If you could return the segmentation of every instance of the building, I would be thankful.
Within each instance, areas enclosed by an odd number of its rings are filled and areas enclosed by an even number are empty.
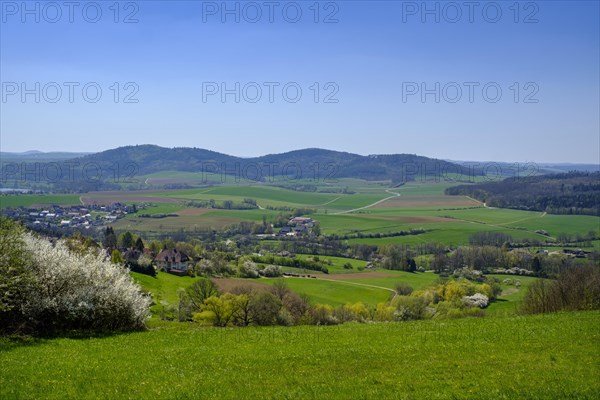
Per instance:
[[[155,259],[155,263],[157,267],[157,269],[179,275],[185,275],[190,268],[190,264],[191,260],[187,255],[181,252],[176,249],[163,249],[157,256]]]

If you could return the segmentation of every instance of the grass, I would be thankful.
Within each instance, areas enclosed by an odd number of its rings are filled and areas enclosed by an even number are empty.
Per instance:
[[[177,291],[180,287],[184,289],[190,286],[197,278],[192,278],[187,276],[181,277],[163,272],[158,272],[156,277],[152,277],[148,275],[132,272],[131,274],[135,281],[143,287],[147,291],[152,293],[154,302],[157,304],[153,307],[160,307],[161,302],[171,305],[178,305],[178,296]]]
[[[450,245],[467,244],[471,235],[483,231],[504,232],[516,239],[536,239],[544,241],[550,239],[534,232],[538,230],[546,230],[554,239],[559,233],[587,235],[590,231],[599,232],[600,217],[573,215],[552,215],[539,212],[491,208],[485,208],[461,196],[444,196],[444,189],[454,184],[445,182],[433,183],[410,183],[386,192],[389,183],[352,180],[342,180],[333,185],[317,185],[318,189],[347,188],[355,194],[301,192],[265,185],[242,183],[191,189],[163,191],[128,191],[86,194],[85,196],[109,199],[113,201],[161,203],[141,212],[146,213],[163,213],[186,212],[184,216],[159,219],[140,218],[130,216],[115,223],[115,228],[120,231],[129,230],[141,233],[187,231],[219,229],[244,221],[261,221],[264,215],[270,221],[280,212],[267,210],[208,210],[196,212],[184,208],[183,201],[213,199],[218,202],[229,200],[240,203],[245,198],[255,198],[261,206],[309,207],[319,211],[311,216],[318,220],[324,233],[342,235],[360,232],[366,234],[387,233],[421,228],[428,231],[419,235],[397,237],[352,239],[348,242],[377,245],[389,243],[415,245],[431,242],[438,242]],[[22,195],[18,196],[0,196],[0,207],[37,204],[64,203],[78,204],[79,198],[75,195]],[[350,213],[335,214],[367,206],[392,195],[397,192],[401,195],[379,205]]]
[[[329,256],[318,256],[320,261],[327,262],[331,262],[332,265],[326,265],[329,273],[342,274],[353,273],[357,272],[359,267],[365,267],[367,263],[366,261],[349,258]],[[296,254],[296,259],[306,259],[314,257],[313,255]],[[344,269],[343,267],[345,263],[350,263],[354,269]],[[307,270],[307,273],[318,272],[316,271],[311,271]],[[297,271],[298,271],[298,268],[292,268]]]
[[[528,287],[540,278],[524,276],[514,276],[490,274],[489,277],[497,278],[501,282],[508,279],[521,281],[521,285],[518,289],[513,285],[500,284],[503,291],[496,301],[492,302],[486,310],[486,315],[513,315],[517,313],[521,305]]]
[[[438,275],[430,272],[420,273],[413,273],[401,271],[382,270],[378,270],[379,273],[387,275],[383,277],[371,277],[370,274],[354,274],[352,276],[336,277],[338,279],[345,281],[371,285],[385,287],[391,289],[395,289],[398,283],[403,283],[407,284],[416,290],[426,287],[430,285],[440,277]],[[364,278],[360,276],[364,275]]]
[[[329,304],[333,306],[339,306],[348,303],[362,302],[366,304],[375,305],[378,303],[387,301],[390,298],[391,292],[383,289],[358,285],[353,283],[334,281],[328,281],[326,277],[321,279],[299,278],[289,278],[285,279],[287,286],[298,294],[304,294],[308,296],[313,304]],[[260,279],[259,282],[271,285],[275,283],[276,279]]]
[[[331,327],[312,326],[234,329],[202,328],[192,324],[163,323],[146,332],[84,338],[39,339],[19,342],[0,338],[0,399],[111,399],[258,398],[297,399],[316,398],[339,399],[359,398],[434,399],[548,399],[563,398],[596,399],[600,389],[600,339],[600,312],[582,312],[521,317],[378,324],[349,324]]]

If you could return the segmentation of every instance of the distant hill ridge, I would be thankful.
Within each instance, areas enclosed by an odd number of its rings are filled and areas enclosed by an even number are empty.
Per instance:
[[[136,163],[138,176],[164,171],[207,172],[234,174],[241,171],[242,175],[256,176],[256,168],[261,168],[263,177],[284,175],[298,177],[298,170],[304,178],[311,178],[317,174],[321,178],[328,176],[338,178],[356,178],[372,180],[390,180],[395,181],[418,180],[427,176],[433,178],[444,173],[454,176],[462,173],[467,180],[469,171],[458,164],[432,158],[409,154],[372,155],[366,156],[351,153],[315,148],[311,148],[247,158],[233,156],[205,149],[184,147],[166,148],[154,145],[137,145],[117,148],[76,158],[70,161],[82,164],[95,163],[106,169],[116,164]]]

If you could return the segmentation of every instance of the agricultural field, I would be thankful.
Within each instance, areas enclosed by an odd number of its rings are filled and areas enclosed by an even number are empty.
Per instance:
[[[9,208],[23,207],[42,208],[42,207],[55,204],[60,205],[80,205],[80,195],[63,194],[55,194],[53,195],[0,195],[0,209]]]
[[[320,398],[337,399],[360,398],[435,399],[545,399],[564,398],[595,399],[600,391],[599,373],[600,341],[599,312],[580,312],[518,317],[475,318],[456,320],[321,326],[228,328],[206,328],[191,324],[153,322],[150,331],[133,333],[46,339],[14,340],[0,338],[0,398],[90,399],[151,398],[171,399],[194,398],[267,398]]]
[[[164,218],[141,218],[137,215],[131,215],[116,222],[114,228],[121,232],[127,230],[139,233],[189,231],[224,228],[242,221],[261,222],[264,216],[270,222],[281,212],[265,208],[309,208],[317,210],[311,216],[318,220],[323,234],[348,235],[388,234],[394,232],[422,229],[427,232],[416,235],[376,238],[349,238],[348,243],[360,243],[373,245],[388,244],[403,244],[414,245],[432,242],[454,245],[467,244],[470,235],[482,231],[506,233],[517,239],[554,240],[559,234],[582,235],[600,231],[600,217],[577,215],[552,215],[541,212],[491,208],[466,196],[444,196],[444,190],[453,184],[448,182],[412,183],[389,189],[389,182],[372,182],[346,179],[338,182],[317,185],[317,190],[339,190],[341,193],[302,192],[263,184],[232,184],[176,190],[152,190],[97,192],[87,193],[80,198],[84,204],[105,204],[114,202],[152,204],[140,213],[147,214],[178,214]],[[79,203],[79,197],[74,195],[1,196],[2,207],[56,203],[60,204]],[[248,198],[255,199],[260,209],[238,210],[191,208],[185,204],[191,201],[214,201],[220,204],[226,201],[240,203]],[[548,232],[549,237],[539,234],[539,229]],[[600,249],[598,241],[593,248]],[[344,194],[343,189],[353,194]]]

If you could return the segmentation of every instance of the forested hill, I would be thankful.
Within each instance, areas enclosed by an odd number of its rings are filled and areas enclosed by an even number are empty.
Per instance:
[[[427,177],[440,179],[443,174],[468,181],[473,172],[457,164],[441,160],[409,154],[377,155],[364,156],[350,153],[320,149],[306,149],[251,158],[243,158],[197,148],[165,148],[153,145],[140,145],[121,147],[71,160],[80,164],[95,163],[107,169],[116,164],[135,163],[137,176],[163,171],[212,172],[230,174],[239,171],[252,171],[249,177],[255,176],[256,166],[263,171],[262,178],[285,175],[312,179],[317,174],[321,180],[329,178],[356,178],[372,180],[391,180],[398,183]]]
[[[555,214],[583,214],[600,216],[600,172],[569,172],[569,173],[546,175],[518,178],[510,178],[497,182],[492,182],[469,185],[460,185],[446,189],[446,194],[453,195],[467,195],[485,203],[489,206],[494,207],[544,211]]]

